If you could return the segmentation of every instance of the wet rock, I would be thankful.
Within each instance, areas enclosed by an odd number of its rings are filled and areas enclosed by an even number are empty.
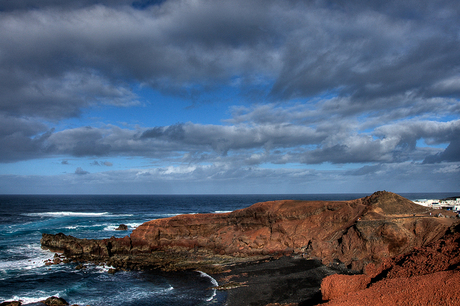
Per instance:
[[[0,303],[0,306],[20,306],[23,304],[19,301],[10,301],[8,302],[4,302]]]
[[[77,270],[86,269],[86,265],[85,267],[83,264],[79,264],[74,268]]]
[[[128,230],[128,226],[124,224],[120,224],[116,229],[115,227],[115,230],[124,231]]]
[[[41,302],[48,306],[66,305],[69,305],[65,299],[53,296],[48,298],[44,301]]]

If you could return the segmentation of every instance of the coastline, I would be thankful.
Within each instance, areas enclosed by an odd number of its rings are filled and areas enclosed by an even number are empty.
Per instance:
[[[69,294],[65,293],[72,281],[67,282],[66,276],[77,274],[71,267],[88,263],[88,269],[82,270],[79,282],[89,283],[100,276],[104,278],[117,279],[118,287],[128,289],[125,275],[130,271],[144,270],[147,276],[152,269],[153,274],[177,274],[179,279],[182,271],[199,278],[190,283],[189,289],[195,286],[195,282],[204,284],[205,299],[199,298],[204,301],[212,296],[213,283],[196,273],[200,271],[217,280],[222,290],[210,301],[208,305],[269,305],[274,303],[304,305],[322,304],[320,288],[321,280],[331,273],[350,274],[350,269],[357,271],[362,267],[355,263],[369,263],[364,251],[369,249],[365,243],[371,241],[375,244],[372,254],[382,254],[380,250],[402,254],[405,248],[406,231],[400,229],[400,225],[414,229],[416,234],[407,237],[418,248],[426,244],[427,239],[434,241],[438,239],[451,222],[455,222],[452,216],[437,218],[406,201],[392,194],[380,192],[362,199],[342,202],[318,201],[273,201],[238,210],[216,213],[214,208],[209,208],[210,214],[189,214],[160,219],[167,211],[161,211],[147,222],[148,227],[136,227],[132,233],[115,231],[120,223],[134,224],[137,219],[145,217],[146,208],[140,205],[134,210],[120,212],[99,208],[98,212],[80,213],[76,207],[51,209],[45,206],[40,213],[21,212],[21,218],[30,223],[20,229],[41,228],[45,225],[46,231],[62,233],[53,235],[42,233],[43,245],[65,254],[60,256],[61,262],[72,261],[70,266],[58,264],[48,267],[37,268],[31,276],[44,281],[40,288],[47,290],[47,296],[56,295],[64,297],[71,303],[90,306],[97,296],[80,299],[75,293]],[[125,299],[138,299],[114,292],[106,295],[113,300],[108,305],[121,305]],[[116,276],[99,273],[90,267],[95,264],[112,266]],[[58,288],[53,284],[57,272],[62,274],[63,285]],[[72,238],[77,229],[83,229],[91,235],[80,233],[80,237],[94,237],[94,239]],[[307,242],[299,249],[289,243],[297,243],[303,239]],[[108,228],[113,229],[113,238],[104,238]],[[38,235],[30,235],[26,241],[36,241]],[[178,294],[170,293],[171,298],[181,302]],[[347,253],[360,260],[347,261]],[[343,262],[345,269],[334,266],[337,261]],[[314,258],[328,266],[316,265]],[[346,214],[347,210],[358,209],[355,213]],[[33,292],[15,296],[34,296]],[[17,288],[16,284],[12,282],[10,288]],[[157,247],[152,254],[150,246]],[[296,235],[296,231],[307,238]]]
[[[293,303],[300,305],[314,305],[322,303],[322,298],[320,289],[322,280],[327,276],[338,273],[347,274],[351,273],[343,265],[335,264],[326,266],[316,259],[308,259],[298,256],[284,256],[282,257],[236,264],[221,274],[214,274],[213,276],[227,293],[226,306],[237,306],[248,305],[255,306],[262,305],[264,306],[272,303],[287,304]]]

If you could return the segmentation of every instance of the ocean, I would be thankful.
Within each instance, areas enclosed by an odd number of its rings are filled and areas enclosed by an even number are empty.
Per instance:
[[[137,305],[225,305],[226,292],[211,289],[218,284],[212,277],[202,272],[196,271],[157,274],[140,271],[123,271],[112,274],[107,273],[110,267],[91,265],[77,271],[75,263],[46,266],[45,261],[53,258],[54,253],[41,249],[40,244],[42,233],[56,234],[61,232],[79,238],[99,239],[129,235],[138,225],[150,220],[184,214],[227,212],[247,207],[258,202],[286,199],[309,200],[348,200],[363,197],[370,194],[310,194],[306,195],[0,195],[0,302],[16,300],[22,300],[24,304],[32,304],[51,296],[61,297],[71,304],[98,306]],[[435,194],[400,194],[412,200],[440,198],[459,195],[450,193]],[[115,231],[120,224],[127,224],[128,231]]]

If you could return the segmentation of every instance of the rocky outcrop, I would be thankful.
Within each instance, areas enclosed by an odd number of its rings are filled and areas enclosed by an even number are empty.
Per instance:
[[[42,306],[40,305],[47,306],[54,306],[65,305],[69,305],[67,301],[62,298],[56,297],[57,296],[53,296],[48,298],[47,299],[36,303],[28,304],[22,304],[22,301],[16,301],[4,302],[0,303],[0,306],[19,306],[23,305],[24,306],[29,305]],[[79,306],[75,304],[71,306]]]
[[[22,304],[22,302],[20,301],[11,301],[7,302],[4,302],[0,303],[0,306],[21,306]]]
[[[326,305],[398,305],[457,305],[460,298],[460,224],[451,228],[444,237],[433,242],[424,247],[416,248],[411,252],[386,259],[380,265],[370,264],[366,267],[364,275],[341,275],[337,274],[326,277],[322,282],[321,289],[323,300],[330,301]]]
[[[65,299],[53,296],[48,298],[44,301],[41,302],[48,306],[61,305],[69,305]]]
[[[92,240],[79,239],[61,234],[54,235],[44,234],[41,242],[43,247],[62,252],[68,257],[77,260],[107,261],[119,267],[132,268],[156,267],[168,268],[186,268],[195,263],[218,263],[251,257],[295,254],[310,258],[318,258],[327,263],[337,260],[356,270],[360,270],[366,263],[379,262],[388,257],[405,253],[415,248],[424,246],[443,235],[455,219],[430,217],[428,210],[396,194],[383,191],[364,198],[348,201],[296,201],[288,200],[257,203],[247,208],[228,213],[184,215],[149,221],[136,228],[129,237]]]
[[[124,224],[120,224],[116,229],[115,227],[115,230],[124,231],[128,230],[128,226]]]

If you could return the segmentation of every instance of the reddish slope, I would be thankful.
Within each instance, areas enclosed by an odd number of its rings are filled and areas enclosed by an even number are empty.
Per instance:
[[[366,274],[351,276],[345,275],[334,275],[326,277],[322,282],[321,289],[324,300],[331,300],[326,305],[339,305],[343,306],[354,305],[418,305],[422,306],[435,305],[460,305],[460,225],[457,225],[444,237],[422,248],[418,248],[407,254],[388,259],[376,267],[372,264],[366,267]]]

